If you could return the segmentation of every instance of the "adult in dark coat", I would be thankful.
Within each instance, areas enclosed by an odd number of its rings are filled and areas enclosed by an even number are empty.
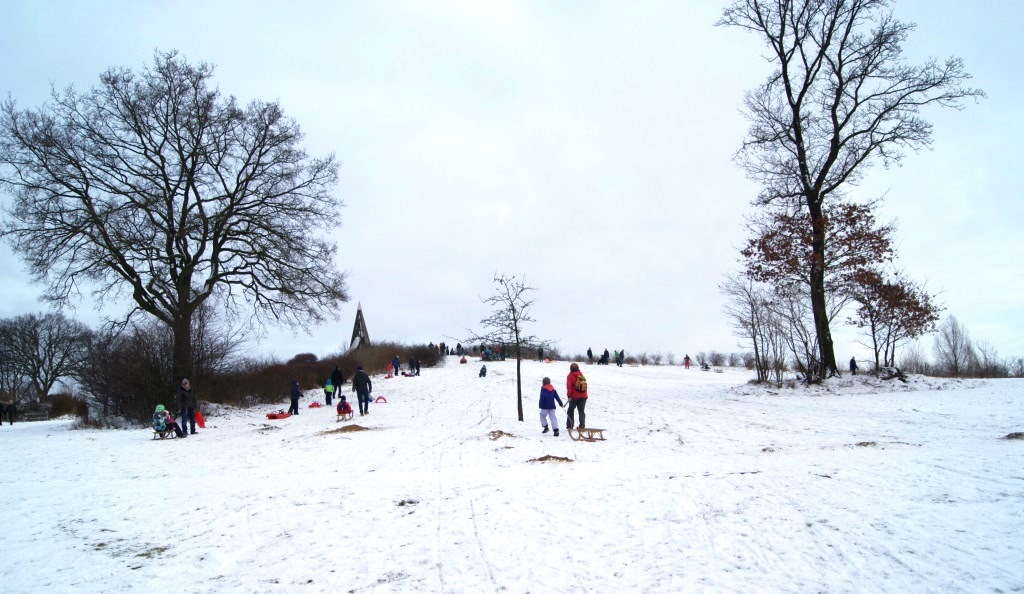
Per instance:
[[[398,355],[395,355],[391,362],[393,369],[393,374],[398,377],[400,370],[400,359]]]
[[[179,389],[178,402],[181,412],[181,429],[186,435],[190,433],[195,435],[196,431],[195,415],[197,404],[197,399],[195,394],[188,379],[183,379]]]
[[[344,374],[337,365],[331,374],[331,382],[335,389],[340,391],[341,387],[344,383]]]
[[[588,359],[588,363],[591,364],[593,363],[593,354],[592,349],[588,347],[587,354]]]
[[[856,357],[851,357],[849,364],[849,367],[852,375],[856,375],[858,368],[855,358]]]
[[[372,390],[372,383],[368,375],[364,371],[360,365],[353,377],[353,391],[357,393],[360,415],[368,414],[368,408],[370,397]]]
[[[301,392],[297,380],[293,379],[291,380],[290,399],[291,403],[287,413],[297,415],[299,414],[298,400],[301,396]]]

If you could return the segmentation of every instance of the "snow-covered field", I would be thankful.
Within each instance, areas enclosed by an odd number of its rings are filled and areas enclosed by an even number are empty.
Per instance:
[[[421,378],[375,378],[374,395],[388,398],[351,423],[336,423],[333,409],[306,407],[322,395],[311,390],[298,417],[268,422],[265,409],[227,411],[207,418],[207,429],[185,440],[151,441],[151,431],[67,431],[68,420],[0,426],[3,472],[0,478],[0,591],[7,593],[76,592],[533,592],[1024,592],[1024,441],[1000,438],[1024,430],[1024,380],[955,381],[913,377],[909,385],[846,377],[817,392],[749,387],[747,371],[704,372],[673,367],[582,366],[589,380],[588,426],[607,428],[607,442],[585,443],[541,433],[536,409],[541,377],[548,374],[563,397],[568,363],[523,362],[525,423],[516,417],[515,362],[489,363],[487,378],[477,378],[480,362],[460,365],[451,357],[442,368],[424,369]],[[338,432],[345,425],[365,426],[366,431]]]

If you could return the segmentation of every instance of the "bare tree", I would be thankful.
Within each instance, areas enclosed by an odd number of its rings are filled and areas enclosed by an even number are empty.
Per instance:
[[[757,202],[762,205],[777,203],[798,206],[807,213],[811,252],[808,264],[810,298],[819,348],[820,377],[838,373],[828,315],[825,260],[827,244],[827,203],[862,178],[871,162],[880,158],[886,165],[900,162],[906,150],[917,150],[931,143],[931,125],[918,115],[926,105],[960,107],[965,99],[984,97],[983,91],[963,86],[970,77],[959,58],[951,57],[940,63],[933,59],[918,67],[904,64],[902,44],[915,26],[893,19],[889,0],[734,0],[717,24],[748,30],[763,38],[778,69],[761,86],[747,94],[744,102],[751,127],[736,160],[749,176],[763,186]]]
[[[525,325],[535,321],[528,315],[534,301],[526,299],[526,294],[537,289],[525,285],[524,281],[514,275],[495,275],[493,281],[497,285],[495,294],[481,301],[494,308],[493,313],[481,321],[484,332],[470,337],[462,342],[498,345],[503,349],[507,346],[511,348],[516,360],[516,379],[518,420],[522,422],[524,418],[522,395],[521,364],[524,353],[534,351],[547,345],[536,337],[525,333]]]
[[[14,364],[31,384],[37,400],[45,398],[59,379],[73,376],[81,365],[86,353],[86,347],[90,331],[85,325],[57,313],[49,313],[44,315],[28,314],[5,321],[3,332],[5,339],[5,349]]]
[[[33,391],[32,384],[29,380],[19,359],[11,345],[11,340],[0,340],[0,401],[12,400],[19,402],[29,397]],[[0,336],[7,337],[13,335],[13,320],[5,319],[0,321]]]
[[[720,291],[726,299],[724,310],[731,323],[735,335],[748,342],[752,349],[753,363],[750,367],[756,370],[758,382],[768,381],[768,367],[765,358],[765,336],[769,321],[770,311],[768,306],[769,298],[765,291],[751,280],[730,276],[718,287]]]
[[[949,376],[960,377],[968,373],[971,361],[975,358],[973,346],[967,330],[952,314],[940,325],[934,348],[939,369]]]
[[[338,177],[334,158],[310,159],[299,145],[302,135],[297,123],[286,117],[277,103],[254,101],[243,108],[210,85],[214,68],[206,63],[192,65],[175,52],[155,53],[153,66],[137,71],[115,67],[100,76],[100,85],[85,93],[52,90],[50,102],[35,110],[19,110],[11,98],[0,106],[0,187],[14,197],[0,232],[24,259],[36,280],[48,283],[46,298],[60,304],[89,284],[98,299],[130,295],[134,307],[122,324],[143,311],[172,329],[174,376],[190,375],[192,317],[209,298],[252,316],[253,322],[289,321],[303,327],[335,315],[338,304],[347,300],[345,277],[335,266],[336,245],[310,231],[338,218],[339,203],[330,192]]]
[[[904,350],[899,362],[898,366],[904,373],[928,374],[932,372],[932,368],[922,350],[918,342],[914,342]]]

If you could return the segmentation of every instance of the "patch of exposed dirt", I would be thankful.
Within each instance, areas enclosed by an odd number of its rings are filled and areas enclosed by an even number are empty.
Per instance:
[[[854,444],[858,447],[873,447],[877,445],[877,443],[873,441],[864,441]]]
[[[559,462],[570,463],[573,461],[570,459],[565,457],[546,455],[539,458],[529,460],[529,462]]]
[[[499,439],[503,437],[514,437],[514,435],[500,430],[496,430],[489,433],[490,440],[495,440]]]
[[[370,429],[356,424],[351,424],[335,429],[320,432],[320,435],[328,435],[342,433],[346,433],[371,430]]]
[[[1010,440],[1024,440],[1024,432],[1014,432],[1008,434],[1001,439]]]

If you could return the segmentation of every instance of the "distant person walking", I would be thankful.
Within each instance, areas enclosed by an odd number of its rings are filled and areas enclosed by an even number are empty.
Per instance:
[[[188,379],[183,379],[179,391],[179,403],[182,421],[181,426],[183,433],[188,434],[196,434],[196,426],[195,415],[197,403],[197,399],[195,394]]]
[[[540,419],[543,429],[541,434],[549,432],[549,422],[555,437],[559,437],[559,427],[555,411],[555,407],[556,401],[559,407],[565,407],[557,392],[551,384],[550,378],[544,377],[542,383],[539,402],[540,414]]]
[[[574,362],[570,366],[570,372],[567,377],[566,381],[568,404],[566,429],[572,429],[574,426],[574,411],[578,410],[579,414],[579,428],[585,428],[585,407],[588,397],[586,379],[580,371],[578,364]]]
[[[624,350],[620,350],[619,352],[618,350],[617,361],[617,366],[621,368],[624,362]]]
[[[301,396],[301,392],[299,388],[299,385],[296,379],[291,379],[290,396],[290,406],[287,413],[297,415],[299,414],[298,400]]]
[[[368,414],[368,407],[371,391],[372,393],[372,383],[369,377],[360,365],[353,377],[353,390],[357,394],[360,416]]]
[[[856,362],[855,357],[851,357],[849,364],[849,367],[852,375],[856,375],[857,374],[858,366]]]

